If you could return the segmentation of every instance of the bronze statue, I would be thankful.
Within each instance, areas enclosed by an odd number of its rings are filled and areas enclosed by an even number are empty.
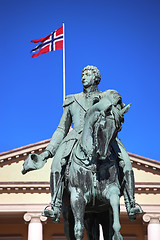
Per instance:
[[[124,195],[125,203],[128,214],[131,221],[136,219],[136,215],[142,212],[139,206],[136,206],[134,194],[135,185],[134,182],[134,175],[128,154],[120,140],[118,138],[117,134],[121,129],[124,118],[124,114],[130,109],[130,104],[125,107],[120,95],[116,90],[108,90],[102,93],[98,89],[98,85],[101,79],[100,71],[96,67],[88,66],[83,69],[82,76],[83,92],[76,94],[67,96],[63,104],[64,110],[59,125],[45,151],[39,155],[35,154],[30,154],[24,163],[23,174],[29,171],[38,169],[44,166],[48,158],[54,157],[51,169],[50,183],[51,191],[51,203],[44,209],[43,216],[51,217],[54,222],[59,222],[61,208],[63,214],[67,239],[71,239],[82,240],[84,232],[84,224],[87,230],[89,239],[99,239],[99,234],[98,225],[100,222],[97,215],[92,215],[97,212],[100,212],[101,220],[106,217],[102,213],[102,209],[108,213],[108,220],[107,222],[110,226],[110,230],[105,230],[105,222],[101,222],[104,232],[104,239],[118,240],[123,239],[120,233],[119,212],[119,200],[121,195]],[[70,198],[70,203],[66,203],[66,198]],[[70,230],[69,222],[72,222],[72,229]],[[74,128],[70,131],[71,122]],[[63,200],[63,210],[62,207],[62,198]],[[74,233],[72,230],[74,224]],[[69,218],[69,210],[71,214]]]

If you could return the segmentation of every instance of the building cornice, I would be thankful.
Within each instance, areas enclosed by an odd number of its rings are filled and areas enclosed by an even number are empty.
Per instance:
[[[39,212],[43,210],[47,204],[47,203],[45,204],[0,204],[0,213],[15,212],[19,213],[22,212],[28,212],[32,210],[32,212],[35,211],[35,212]]]
[[[156,172],[156,174],[160,174],[160,162],[152,159],[141,156],[136,154],[130,153],[128,153],[133,167],[138,168],[136,169],[140,169],[142,170],[151,172],[155,174]]]
[[[35,143],[31,144],[18,148],[8,151],[0,153],[0,167],[2,167],[6,165],[10,165],[11,163],[18,162],[22,160],[25,160],[28,155],[32,153],[35,153],[40,154],[46,147],[50,141],[50,139],[48,139]]]
[[[8,194],[15,193],[24,193],[22,194],[31,193],[41,193],[39,194],[45,193],[49,194],[50,192],[50,186],[49,182],[0,182],[0,194],[6,193]]]
[[[0,194],[7,193],[7,194],[16,193],[24,193],[22,194],[31,193],[40,193],[38,194],[46,193],[50,193],[50,183],[46,181],[42,181],[40,182],[0,182]],[[135,187],[135,192],[138,194],[147,194],[151,193],[156,194],[160,194],[160,183],[154,183],[140,182],[136,182]]]
[[[150,193],[155,194],[160,194],[160,183],[150,182],[136,182],[135,185],[135,192],[139,194],[150,194],[148,193],[152,194]]]

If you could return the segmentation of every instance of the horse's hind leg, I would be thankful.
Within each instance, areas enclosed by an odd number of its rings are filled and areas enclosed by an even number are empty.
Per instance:
[[[72,188],[70,192],[71,192],[71,201],[70,199],[71,206],[73,213],[75,221],[74,232],[76,240],[82,240],[84,235],[84,220],[85,206],[85,202],[82,191],[81,190],[76,188]]]
[[[62,211],[64,226],[64,230],[67,240],[76,240],[74,234],[74,218],[71,208],[67,205],[69,204],[65,204],[64,201],[62,207]]]
[[[97,214],[93,213],[87,213],[89,214],[85,214],[85,219],[84,224],[85,222],[85,228],[87,232],[88,240],[99,240],[99,222],[98,220],[100,219],[97,219]]]
[[[116,192],[112,192],[110,195],[110,204],[112,208],[113,214],[113,231],[114,231],[113,235],[112,240],[123,240],[123,238],[120,233],[120,229],[121,227],[119,219],[119,210],[120,198],[117,192],[115,191]]]

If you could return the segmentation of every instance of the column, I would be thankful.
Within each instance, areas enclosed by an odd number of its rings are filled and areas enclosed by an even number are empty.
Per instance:
[[[98,239],[103,240],[104,240],[103,236],[103,232],[102,227],[99,223],[100,234],[100,238]]]
[[[28,229],[28,240],[43,240],[43,229],[42,222],[44,222],[48,219],[45,217],[41,216],[41,213],[33,212],[29,212],[24,215],[24,220],[27,222],[29,222]]]
[[[143,218],[144,222],[147,222],[148,224],[147,233],[148,231],[148,240],[159,240],[160,238],[160,213],[148,213],[144,214]]]

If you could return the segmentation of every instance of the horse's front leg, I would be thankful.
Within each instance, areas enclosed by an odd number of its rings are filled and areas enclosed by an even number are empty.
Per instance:
[[[70,190],[71,194],[71,198],[70,200],[71,206],[73,213],[75,221],[74,232],[76,240],[82,240],[84,235],[84,221],[85,205],[86,205],[82,190],[78,189],[80,188],[71,187]]]
[[[123,240],[123,238],[121,234],[120,235],[121,224],[120,226],[119,215],[119,209],[120,203],[119,190],[114,187],[112,188],[114,189],[111,189],[109,200],[110,200],[110,204],[112,208],[113,214],[113,227],[112,225],[114,233],[112,239],[113,240]]]

